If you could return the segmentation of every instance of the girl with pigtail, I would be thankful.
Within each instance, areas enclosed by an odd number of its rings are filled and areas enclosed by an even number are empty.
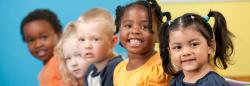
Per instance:
[[[162,24],[162,17],[163,17],[160,6],[157,4],[156,0],[140,0],[133,2],[125,6],[118,6],[116,10],[116,20],[115,22],[117,27],[117,31],[120,31],[120,43],[128,52],[128,60],[123,61],[116,66],[114,73],[114,86],[169,86],[169,82],[170,78],[164,71],[162,67],[162,63],[159,52],[158,53],[155,49],[154,51],[155,43],[159,41],[158,40],[159,29],[161,24]]]
[[[231,38],[235,36],[227,29],[226,21],[224,17],[220,12],[216,11],[210,11],[206,18],[199,15],[192,13],[188,13],[181,16],[176,19],[170,23],[166,22],[161,26],[160,37],[160,53],[162,60],[163,64],[163,68],[166,73],[175,76],[170,82],[171,86],[229,86],[225,79],[218,74],[214,71],[213,66],[224,69],[228,68],[229,58],[232,54],[234,50],[233,42]],[[213,17],[215,21],[213,29],[208,22],[210,17]]]

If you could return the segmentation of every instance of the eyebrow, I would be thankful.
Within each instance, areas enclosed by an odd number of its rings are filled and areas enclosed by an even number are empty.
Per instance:
[[[189,43],[193,41],[200,41],[200,39],[196,38],[192,38],[192,39],[187,42]],[[178,42],[173,42],[169,45],[180,45],[182,43]]]
[[[126,18],[124,19],[123,20],[123,21],[127,21],[131,22],[133,20],[130,18]],[[149,22],[149,20],[147,19],[141,19],[142,22]]]
[[[189,43],[193,41],[201,41],[197,38],[195,38],[191,39],[189,42],[188,40]]]

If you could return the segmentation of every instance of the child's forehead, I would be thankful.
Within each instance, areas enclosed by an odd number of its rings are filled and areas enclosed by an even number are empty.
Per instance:
[[[77,49],[78,41],[77,37],[72,35],[73,36],[67,37],[69,38],[64,39],[63,44],[64,50],[65,48],[70,49]]]
[[[112,29],[113,29],[111,25],[111,23],[110,25],[107,21],[103,20],[91,20],[93,21],[83,22],[85,21],[79,22],[78,21],[77,28],[77,32],[84,32],[99,33],[107,33],[111,32],[112,35]]]
[[[35,21],[30,22],[26,24],[25,23],[24,30],[24,35],[27,34],[35,34],[38,33],[36,34],[45,33],[50,33],[54,32],[54,29],[53,28],[48,21],[42,20],[37,20]]]
[[[133,5],[129,7],[126,9],[125,10],[123,14],[122,19],[125,19],[126,17],[135,15],[142,14],[146,16],[135,16],[137,17],[141,17],[146,19],[147,21],[149,18],[148,8],[143,5],[138,4],[134,4],[136,5]],[[159,19],[158,21],[155,13],[156,12],[152,10],[151,14],[150,14],[153,20],[153,22],[159,21]]]
[[[199,31],[198,30],[196,26],[194,25],[189,25],[191,26],[183,27],[179,27],[175,29],[170,31],[170,37],[177,36],[177,39],[179,35],[180,37],[180,35],[186,37],[186,38],[190,38],[191,36],[191,38],[199,36],[197,37],[203,37],[202,33]]]
[[[134,4],[129,6],[128,5],[127,9],[132,8],[138,8],[142,9],[147,10],[147,6],[142,4]]]
[[[132,10],[138,10],[142,11],[147,12],[148,10],[145,6],[137,4],[130,6],[125,9],[125,13]]]

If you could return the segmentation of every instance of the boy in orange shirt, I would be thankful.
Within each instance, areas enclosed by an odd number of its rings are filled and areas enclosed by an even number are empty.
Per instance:
[[[69,86],[63,83],[62,84],[59,68],[59,63],[58,59],[54,56],[53,51],[54,53],[54,48],[56,45],[61,35],[62,31],[62,27],[57,17],[54,13],[47,9],[38,9],[31,12],[22,20],[21,27],[21,34],[24,42],[27,43],[28,48],[31,54],[36,58],[42,61],[43,61],[44,66],[39,75],[40,86]]]

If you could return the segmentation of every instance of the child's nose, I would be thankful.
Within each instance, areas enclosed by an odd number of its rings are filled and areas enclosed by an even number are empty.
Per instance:
[[[77,62],[75,61],[72,62],[72,67],[74,67],[78,66]]]
[[[78,65],[78,63],[76,62],[72,62],[72,67],[77,67]]]
[[[191,53],[192,53],[190,49],[186,47],[184,47],[182,51],[183,54],[182,55],[183,57],[187,57],[191,55]]]
[[[92,48],[92,44],[88,41],[87,40],[84,44],[84,49],[91,49]]]
[[[134,34],[140,34],[141,33],[140,28],[140,26],[136,25],[131,29],[131,33]]]
[[[36,40],[35,43],[35,47],[38,48],[42,46],[42,41],[40,40]]]

